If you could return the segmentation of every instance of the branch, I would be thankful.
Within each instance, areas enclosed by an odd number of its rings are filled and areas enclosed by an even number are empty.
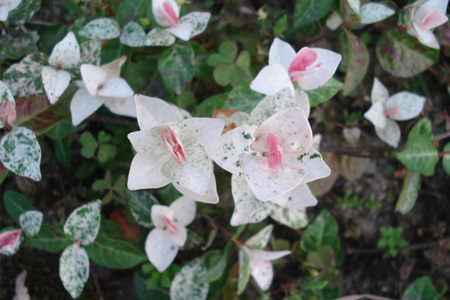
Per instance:
[[[116,124],[133,127],[139,127],[137,121],[134,121],[126,119],[111,116],[101,115],[97,114],[93,115],[86,120],[91,121],[106,123],[111,123]]]
[[[243,244],[239,241],[234,238],[233,235],[224,228],[219,224],[215,222],[216,221],[203,212],[201,212],[202,216],[210,222],[213,227],[216,227],[226,235],[228,239],[229,239],[235,243],[238,247],[241,247]]]

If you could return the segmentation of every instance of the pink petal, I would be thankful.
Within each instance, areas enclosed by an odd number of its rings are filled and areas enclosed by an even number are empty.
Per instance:
[[[168,140],[164,132],[162,130],[161,135],[163,140],[169,152],[172,156],[178,163],[180,166],[181,164],[180,159],[179,159],[177,154],[175,153],[173,148],[171,144]]]
[[[388,116],[395,113],[396,112],[400,109],[400,105],[398,105],[386,111],[385,112],[385,116]]]
[[[279,165],[283,170],[282,157],[283,151],[279,141],[278,137],[274,135],[270,132],[267,136],[267,144],[269,148],[269,155],[267,161],[270,168],[275,168]]]
[[[162,14],[164,19],[169,23],[171,27],[175,27],[179,22],[178,17],[173,8],[170,4],[169,2],[164,2],[163,5]]]
[[[307,47],[303,47],[297,54],[291,64],[288,71],[290,73],[297,71],[305,71],[307,67],[314,63],[316,61],[317,57],[317,53],[309,48]]]
[[[422,20],[421,27],[424,29],[431,29],[436,27],[444,23],[448,20],[448,17],[445,15],[441,13],[437,12],[430,12],[423,21]]]
[[[177,234],[179,231],[178,227],[176,225],[173,221],[168,218],[164,216],[162,218],[162,222],[170,232],[172,234]]]
[[[0,249],[5,251],[12,252],[13,252],[16,247],[18,241],[19,241],[22,232],[22,228],[17,230],[13,230],[4,232],[0,234]]]
[[[176,134],[170,127],[168,127],[172,140],[176,147],[176,151],[183,157],[185,161],[187,161],[185,152],[184,147],[181,140]]]

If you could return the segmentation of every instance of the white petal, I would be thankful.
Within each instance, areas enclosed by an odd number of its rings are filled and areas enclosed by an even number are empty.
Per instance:
[[[136,94],[134,98],[136,106],[138,123],[141,130],[146,130],[159,125],[167,123],[176,122],[180,122],[181,118],[179,114],[166,102],[158,98],[154,97],[149,97],[142,95]]]
[[[204,32],[211,16],[211,13],[207,12],[192,12],[180,18],[180,23],[188,23],[190,24],[192,29],[191,28],[190,38],[192,38]]]
[[[156,268],[160,272],[164,272],[171,264],[175,258],[178,252],[178,246],[174,243],[168,238],[166,236],[162,230],[158,229],[153,229],[147,237],[145,244],[145,251],[149,260]]]
[[[161,11],[163,6],[164,2],[168,2],[172,7],[176,15],[179,16],[180,10],[179,6],[175,0],[152,0],[152,10],[155,20],[158,24],[159,25],[165,27],[170,26],[170,24],[165,20]]]
[[[138,131],[128,134],[128,138],[136,151],[141,154],[149,155],[150,156],[155,157],[155,160],[159,160],[159,158],[170,155],[161,134],[168,126],[178,135],[183,134],[184,126],[178,123],[169,123],[171,124],[162,125],[143,131]]]
[[[68,68],[75,67],[78,63],[80,59],[80,48],[78,43],[73,32],[69,32],[63,40],[56,44],[49,58],[49,64],[53,66],[59,66],[63,68]]]
[[[307,152],[302,155],[298,157],[291,157],[284,155],[283,158],[283,164],[285,163],[290,165],[294,165],[304,170],[306,176],[302,183],[307,183],[318,179],[327,177],[331,174],[331,170],[325,162],[319,152],[315,149],[312,146]]]
[[[55,104],[59,98],[64,92],[67,88],[70,82],[71,78],[70,74],[63,70],[57,70],[52,67],[44,66],[42,70],[41,76],[43,85],[48,99],[51,104]]]
[[[192,200],[204,203],[215,204],[219,203],[219,195],[218,197],[216,182],[215,177],[213,172],[212,171],[208,185],[208,188],[206,194],[202,195],[200,195],[180,185],[175,182],[173,182],[173,186],[182,194]]]
[[[284,153],[296,157],[306,152],[310,148],[312,141],[312,130],[303,110],[298,107],[292,107],[284,110],[274,115],[268,119],[255,131],[254,136],[256,140],[251,144],[251,149],[263,152],[268,152],[267,137],[269,133],[271,133],[279,138],[279,141]]]
[[[96,96],[99,88],[105,81],[107,77],[107,73],[103,68],[93,65],[87,64],[83,64],[80,68],[80,73],[87,90],[92,96]]]
[[[400,121],[407,120],[417,117],[421,112],[423,108],[426,98],[417,95],[409,92],[399,92],[390,97],[386,104],[386,111],[397,106],[401,107],[394,113],[389,115],[388,117],[394,120]]]
[[[268,290],[273,280],[273,267],[270,261],[260,260],[251,259],[250,262],[250,271],[251,275],[261,289],[264,292]]]
[[[186,227],[194,221],[196,212],[196,205],[195,201],[192,200],[185,196],[182,196],[173,202],[169,207],[173,212],[174,214],[174,220],[176,223]]]
[[[386,124],[384,128],[375,127],[375,131],[379,138],[391,146],[395,148],[397,148],[400,140],[401,132],[399,127],[396,122],[392,120],[389,118],[386,119]]]
[[[112,112],[116,114],[136,118],[137,114],[133,95],[128,97],[123,98],[119,98],[107,97],[107,99],[104,103],[107,108]]]
[[[189,41],[191,32],[193,29],[190,23],[180,23],[176,25],[178,26],[167,28],[166,30],[175,36],[179,38],[184,41]]]
[[[105,97],[124,98],[129,97],[134,95],[133,91],[126,81],[122,78],[118,77],[114,78],[112,78],[108,79],[98,91],[98,95]]]
[[[290,194],[292,192],[287,192],[277,197],[272,199],[271,202],[280,206],[284,207],[289,204]]]
[[[175,42],[176,38],[166,30],[164,29],[159,28],[155,28],[148,32],[148,33],[146,37],[145,44],[147,46],[169,46],[173,44]]]
[[[205,195],[208,189],[209,181],[212,170],[212,164],[204,148],[200,143],[195,142],[189,145],[185,145],[185,149],[187,161],[185,162],[182,158],[182,164],[181,166],[171,157],[164,165],[161,170],[162,174],[167,178],[200,195]]]
[[[305,227],[308,225],[308,221],[305,208],[287,208],[276,205],[273,210],[270,216],[274,220],[293,229],[300,229]]]
[[[416,36],[420,42],[424,45],[434,49],[439,49],[439,45],[437,40],[435,36],[431,30],[427,29],[423,29],[418,25],[414,22],[412,22],[413,25],[417,35]]]
[[[113,78],[120,77],[121,72],[121,68],[123,65],[127,60],[127,57],[128,56],[124,55],[119,58],[109,63],[102,65],[101,68],[106,71],[106,77],[104,81],[109,80],[107,79]]]
[[[347,0],[347,1],[349,5],[355,13],[359,15],[360,13],[360,4],[361,6],[360,0]]]
[[[313,136],[312,143],[311,147],[312,147],[317,150],[319,149],[322,137],[321,134],[316,134]]]
[[[315,62],[309,67],[313,68],[318,64],[322,64],[317,71],[313,73],[299,78],[298,81],[299,86],[304,90],[310,90],[318,88],[324,84],[334,75],[339,64],[341,60],[341,55],[332,51],[320,48],[312,48],[310,49],[317,53],[317,58]]]
[[[417,24],[421,24],[430,12],[436,12],[444,14],[447,14],[448,0],[426,0],[428,1],[424,1],[420,2],[420,6],[415,10],[414,15],[414,20]]]
[[[186,119],[180,123],[186,125],[184,132],[181,137],[184,145],[188,145],[196,141],[197,142],[203,145],[207,153],[210,154],[213,150],[220,138],[224,127],[224,123],[221,119],[205,118],[192,118]]]
[[[247,240],[245,243],[246,246],[253,249],[264,249],[267,245],[270,239],[273,229],[273,225],[271,224],[266,226],[257,233]]]
[[[310,104],[308,95],[303,91],[298,89],[295,89],[295,93],[294,98],[295,96],[295,101],[298,107],[302,108],[307,118],[309,117],[310,111]]]
[[[237,174],[240,172],[239,163],[239,155],[242,153],[248,153],[254,155],[260,154],[258,152],[250,150],[250,145],[254,140],[253,135],[257,127],[252,125],[243,125],[245,126],[238,127],[228,132],[221,136],[210,156],[220,167],[233,174]]]
[[[286,208],[301,208],[314,206],[318,203],[317,199],[312,193],[307,184],[300,184],[294,189],[290,192],[290,196],[289,200],[290,200]]]
[[[378,102],[386,103],[389,97],[389,94],[387,89],[375,76],[371,93],[371,100],[372,104],[374,104]]]
[[[163,165],[167,160],[169,156],[159,157],[153,157],[137,153],[133,159],[130,168],[127,185],[128,189],[133,190],[145,189],[154,188],[159,188],[164,186],[170,183],[172,181],[162,176],[161,169]]]
[[[268,251],[256,249],[248,249],[249,253],[252,260],[254,259],[257,260],[263,260],[270,261],[278,259],[291,254],[291,251],[287,250],[277,251]]]
[[[270,47],[269,52],[269,59],[268,61],[269,65],[276,63],[278,63],[284,66],[285,70],[288,70],[292,62],[296,55],[296,52],[292,46],[288,43],[278,38],[274,38],[273,42]]]
[[[79,89],[74,95],[71,101],[70,105],[70,109],[72,117],[72,122],[73,126],[77,126],[84,120],[91,115],[103,104],[103,100],[98,97],[92,96],[87,90],[83,84]]]
[[[334,11],[328,18],[326,21],[326,25],[329,29],[334,30],[335,30],[344,23],[338,11]]]
[[[241,169],[250,187],[257,198],[262,201],[268,201],[295,188],[299,184],[300,184],[305,177],[305,172],[299,167],[291,165],[283,164],[283,170],[279,167],[273,169],[268,166],[266,157],[253,156],[245,154],[239,154],[239,160]]]
[[[363,24],[370,24],[374,23],[379,22],[395,14],[395,10],[381,3],[367,3],[361,7],[361,19],[360,23]]]
[[[384,128],[386,124],[386,120],[385,111],[386,111],[384,103],[382,101],[378,101],[372,105],[368,111],[364,113],[364,117],[374,124],[374,126],[380,128]]]
[[[264,67],[258,74],[255,79],[250,83],[250,88],[255,91],[267,95],[274,95],[281,90],[285,88],[289,88],[294,93],[294,87],[291,81],[290,75],[283,65],[275,63]]]
[[[151,209],[151,217],[152,221],[156,228],[163,231],[164,233],[172,242],[181,247],[185,244],[187,237],[187,232],[185,226],[178,224],[175,220],[175,215],[173,211],[168,206],[154,204]],[[173,222],[176,227],[176,231],[171,231],[171,229],[166,227],[166,224],[164,223],[164,219],[167,219]]]

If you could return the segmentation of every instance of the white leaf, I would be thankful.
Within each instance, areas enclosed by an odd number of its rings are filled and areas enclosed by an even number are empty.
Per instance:
[[[16,229],[18,230],[10,229],[5,229],[0,232],[0,255],[12,256],[13,255],[17,252],[23,240],[22,231],[22,229]]]
[[[164,272],[168,268],[175,258],[178,252],[178,246],[167,237],[164,231],[160,229],[156,228],[151,231],[147,237],[145,244],[145,251],[149,260],[156,268],[160,272]]]
[[[245,242],[245,245],[252,249],[264,249],[267,245],[270,239],[270,235],[272,234],[273,228],[273,224],[272,226],[271,224],[266,226],[257,233],[250,238]]]
[[[352,145],[356,145],[359,140],[361,134],[361,130],[357,127],[346,127],[343,129],[343,133],[345,138],[348,143]]]
[[[255,280],[258,285],[261,289],[263,291],[267,291],[272,283],[274,274],[273,273],[273,267],[270,261],[257,260],[251,259],[250,262],[250,271],[251,275]]]
[[[160,125],[147,130],[143,130],[134,132],[128,134],[128,138],[136,151],[140,154],[152,156],[154,161],[158,161],[162,158],[166,156],[170,155],[165,143],[162,137],[162,133],[166,131],[168,127],[174,131],[178,136],[183,135],[185,128],[182,124],[178,123],[169,123],[164,125]]]
[[[253,259],[258,260],[265,260],[269,261],[276,260],[292,253],[291,252],[290,250],[274,251],[269,251],[257,249],[249,249],[250,258],[253,260]]]
[[[356,14],[360,15],[360,8],[361,10],[360,4],[361,6],[360,0],[347,0],[347,1],[349,5]]]
[[[286,155],[283,156],[283,164],[285,163],[290,165],[294,165],[300,168],[305,172],[306,176],[302,182],[303,184],[319,179],[327,177],[331,174],[331,170],[325,162],[323,158],[319,152],[311,146],[307,152],[298,157],[290,157]]]
[[[78,43],[73,32],[69,32],[63,40],[56,44],[49,58],[49,64],[55,67],[70,68],[75,67],[78,63],[80,59],[80,48]]]
[[[400,140],[401,132],[399,127],[396,122],[392,120],[389,118],[386,119],[386,124],[384,128],[375,127],[375,131],[379,138],[391,146],[395,148],[397,148]]]
[[[19,216],[19,222],[26,235],[31,237],[39,233],[42,224],[43,216],[42,212],[33,210],[29,210]]]
[[[89,39],[99,38],[103,40],[107,40],[117,38],[120,34],[120,26],[118,22],[113,19],[107,18],[100,18],[90,22],[81,29],[78,33],[81,36],[85,37]]]
[[[15,285],[15,294],[13,300],[30,300],[30,295],[29,295],[27,287],[25,286],[25,282],[27,274],[26,270],[23,271],[23,272],[19,274],[16,278]]]
[[[276,205],[273,210],[270,216],[274,220],[293,229],[300,229],[305,227],[308,225],[308,221],[305,208],[289,208],[283,207]]]
[[[269,57],[268,61],[269,65],[276,63],[280,64],[287,70],[289,69],[290,65],[294,59],[296,55],[294,48],[288,43],[276,37],[273,41],[270,47],[269,52]]]
[[[211,204],[217,204],[219,201],[219,195],[218,197],[216,182],[215,177],[213,172],[212,171],[210,178],[207,191],[204,195],[200,195],[180,185],[175,182],[172,182],[174,187],[182,194],[188,198],[194,201]]]
[[[96,66],[87,64],[83,64],[80,68],[80,73],[86,88],[88,91],[92,96],[96,96],[100,86],[105,82],[107,77],[107,73],[103,68]]]
[[[317,205],[318,202],[317,199],[312,193],[307,184],[300,184],[294,189],[290,192],[290,194],[289,201],[285,208],[301,208],[313,206]]]
[[[258,74],[255,79],[250,83],[250,88],[255,91],[267,95],[274,95],[281,90],[285,88],[289,88],[294,93],[294,87],[291,81],[290,75],[283,65],[278,63],[274,63],[264,67]]]
[[[128,84],[124,79],[119,77],[114,77],[116,78],[111,78],[107,80],[103,84],[98,90],[98,95],[101,96],[105,97],[122,98],[133,96],[134,92]]]
[[[75,244],[72,245],[67,247],[62,253],[59,264],[59,274],[62,282],[65,288],[74,299],[78,298],[83,290],[86,283],[89,277],[89,259],[85,249]]]
[[[439,49],[439,44],[435,36],[432,31],[428,29],[424,29],[414,22],[412,22],[413,28],[415,30],[415,34],[414,34],[420,42],[421,43],[426,46],[435,49]],[[408,30],[408,33],[412,32]]]
[[[147,189],[154,188],[159,188],[164,186],[170,183],[172,181],[162,175],[161,170],[162,166],[167,162],[168,156],[160,157],[147,155],[136,153],[136,154],[132,161],[130,168],[127,185],[128,189],[133,190]]]
[[[170,290],[170,300],[205,300],[207,297],[209,289],[209,283],[196,283],[196,278],[197,278],[205,274],[207,270],[202,258],[199,257],[186,265],[177,273],[171,283]]]
[[[394,120],[401,121],[408,120],[412,119],[416,117],[422,112],[424,104],[425,104],[426,98],[417,95],[409,92],[400,92],[391,96],[387,102],[385,107],[386,111],[387,111],[396,107],[399,106],[399,109],[395,112],[389,115],[388,117]]]
[[[195,218],[196,210],[196,203],[192,200],[187,197],[183,196],[174,201],[169,207],[173,212],[174,214],[174,218],[177,223],[183,226],[187,226],[193,222]]]
[[[189,23],[191,27],[190,38],[192,38],[204,32],[211,16],[211,13],[207,12],[192,12],[187,14],[180,18],[180,23]]]
[[[368,111],[364,113],[364,117],[374,124],[374,126],[380,128],[384,128],[386,125],[385,107],[385,105],[382,101],[378,101],[373,104]]]
[[[381,3],[367,3],[361,7],[361,11],[360,16],[361,18],[360,23],[363,24],[370,24],[374,23],[379,22],[395,14],[395,10]]]
[[[128,56],[124,55],[100,67],[104,70],[105,70],[107,75],[105,81],[111,78],[113,78],[120,77],[121,73],[121,68],[123,65],[127,60],[127,57]]]
[[[71,80],[71,77],[69,73],[63,70],[57,70],[52,67],[46,66],[42,68],[42,72],[41,76],[44,89],[46,93],[48,99],[51,104],[55,104],[59,98],[64,92],[67,88]]]
[[[136,94],[134,97],[136,106],[137,114],[137,120],[141,131],[153,128],[153,127],[167,123],[178,122],[182,120],[180,115],[166,102],[158,98],[154,97],[150,97],[143,95]]]
[[[123,33],[120,37],[120,42],[125,45],[132,47],[140,47],[144,46],[146,37],[146,34],[143,28],[138,23],[134,22],[128,22],[123,29]]]
[[[79,241],[83,245],[89,245],[94,241],[98,234],[100,226],[100,221],[101,217],[100,213],[101,207],[101,200],[96,200],[79,207],[72,212],[69,216],[64,225],[64,233],[69,237]]]
[[[307,118],[309,117],[310,111],[310,104],[308,95],[303,90],[295,89],[295,94],[294,96],[296,104],[299,107],[303,110]]]
[[[133,96],[127,96],[129,97],[121,98],[107,97],[104,101],[104,105],[112,112],[118,115],[126,116],[135,118],[138,116],[137,115],[134,98]]]
[[[191,118],[181,121],[181,124],[185,125],[185,129],[181,137],[183,144],[188,145],[194,142],[198,142],[204,147],[206,152],[210,155],[220,138],[224,127],[224,123],[221,119],[205,118]]]
[[[147,37],[146,35],[145,45],[148,46],[169,46],[173,44],[175,42],[176,38],[166,30],[161,28],[157,27],[148,32]]]
[[[170,27],[166,29],[170,33],[184,41],[189,41],[191,32],[193,29],[190,23],[183,23],[179,22],[175,27]]]
[[[84,120],[94,113],[98,108],[104,104],[105,98],[100,97],[92,96],[85,87],[82,81],[79,86],[79,90],[75,93],[71,101],[70,105],[70,109],[72,118],[72,122],[73,126],[77,126]]]
[[[388,91],[384,85],[375,77],[374,80],[372,89],[371,94],[371,100],[372,104],[374,104],[378,102],[382,102],[384,104],[386,103],[389,97],[389,95]]]
[[[36,181],[40,181],[41,177],[40,167],[41,155],[41,150],[35,134],[30,130],[24,127],[14,127],[11,132],[10,132],[3,137],[0,144],[0,159],[5,167],[9,170],[21,176],[30,178]]]

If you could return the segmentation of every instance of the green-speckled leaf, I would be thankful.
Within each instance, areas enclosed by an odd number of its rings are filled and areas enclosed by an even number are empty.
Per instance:
[[[370,59],[368,51],[366,45],[359,38],[354,35],[349,31],[345,30],[349,47],[348,48],[348,58],[344,90],[343,92],[344,96],[350,94],[363,79],[366,73],[369,63]]]
[[[42,212],[34,210],[30,210],[20,215],[19,220],[20,225],[24,231],[26,235],[31,237],[34,236],[39,233],[42,224],[43,216]]]
[[[399,213],[405,214],[409,212],[412,208],[416,202],[421,183],[421,175],[419,174],[408,171],[404,181],[403,187],[396,206],[395,210],[401,212]]]
[[[427,47],[419,43],[416,38],[411,36],[403,31],[388,31],[378,42],[376,46],[376,54],[381,65],[384,70],[395,76],[403,78],[411,77],[424,71],[434,64],[438,59],[438,50]]]
[[[275,205],[273,210],[271,214],[271,218],[282,224],[287,226],[293,229],[300,229],[305,227],[308,225],[308,221],[305,208],[285,208],[278,205]]]
[[[21,57],[26,54],[31,53],[38,51],[36,44],[39,38],[36,32],[24,32],[13,29],[6,35],[0,37],[0,58],[4,59],[8,59],[15,60]]]
[[[186,265],[177,273],[172,281],[170,288],[170,296],[171,300],[203,300],[207,298],[209,287],[209,283],[196,283],[195,279],[200,276],[207,272],[203,259],[199,257]]]
[[[245,245],[252,249],[258,249],[262,250],[266,247],[268,243],[273,230],[273,225],[271,224],[266,226],[257,233],[250,238],[245,242]]]
[[[31,19],[35,13],[39,11],[41,4],[41,0],[22,0],[20,4],[13,10],[9,12],[7,22],[9,26],[14,27],[18,27],[23,25]]]
[[[94,38],[94,39],[84,42],[80,44],[80,61],[79,63],[80,65],[84,63],[90,64],[98,66],[100,65],[100,60],[101,42],[99,38]]]
[[[147,37],[146,35],[145,45],[148,46],[168,46],[172,45],[175,41],[176,39],[171,33],[164,29],[157,27],[148,32]]]
[[[40,166],[41,156],[41,149],[35,134],[30,130],[24,127],[14,127],[11,132],[3,137],[0,144],[0,159],[5,167],[9,170],[21,176],[28,177],[38,182],[41,178]]]
[[[320,19],[327,14],[333,4],[334,4],[335,0],[297,0],[295,5],[294,12],[293,23],[296,28],[299,28],[314,22]]]
[[[361,21],[359,21],[363,24],[370,24],[374,23],[379,22],[395,14],[395,10],[381,3],[366,3],[368,4],[364,4],[361,8]]]
[[[84,245],[88,245],[94,241],[99,231],[100,225],[100,219],[101,201],[97,200],[76,208],[69,216],[64,226],[64,231],[66,235],[76,240],[78,240]]]
[[[143,28],[138,23],[134,22],[130,22],[125,25],[122,34],[120,38],[120,42],[130,47],[143,47],[145,42],[146,36],[146,34]]]
[[[332,77],[325,84],[318,88],[317,89],[304,91],[307,94],[310,101],[310,106],[313,107],[320,104],[325,102],[332,98],[335,94],[344,88],[344,84],[340,81]]]
[[[45,95],[41,80],[41,73],[43,65],[47,65],[47,56],[45,53],[37,52],[27,56],[19,63],[14,64],[6,70],[3,76],[3,80],[6,85],[8,85],[13,95],[17,97],[24,97],[41,95]]]
[[[131,213],[135,220],[141,225],[148,228],[152,227],[151,212],[151,208],[154,204],[158,204],[157,200],[151,193],[144,191],[129,191],[128,189],[124,192],[127,198]]]
[[[81,36],[91,39],[98,38],[104,40],[114,39],[120,35],[120,26],[118,22],[112,19],[108,18],[100,18],[90,22],[81,29],[78,33]]]
[[[164,85],[167,89],[180,95],[184,89],[191,81],[194,75],[194,52],[192,48],[189,44],[181,44],[181,43],[173,46],[166,50],[159,56],[158,63],[158,69],[162,76]]]
[[[74,299],[78,298],[84,288],[89,276],[89,259],[85,249],[76,244],[67,247],[63,252],[60,258],[59,269],[59,274],[62,282],[65,288]]]
[[[250,278],[250,255],[248,251],[247,247],[244,246],[240,249],[239,254],[239,269],[238,288],[237,293],[238,295],[242,294],[242,293],[247,285]]]
[[[229,93],[227,100],[222,107],[224,109],[231,109],[246,113],[250,113],[261,100],[264,96],[261,94],[250,89],[249,83],[244,83],[234,87]]]

